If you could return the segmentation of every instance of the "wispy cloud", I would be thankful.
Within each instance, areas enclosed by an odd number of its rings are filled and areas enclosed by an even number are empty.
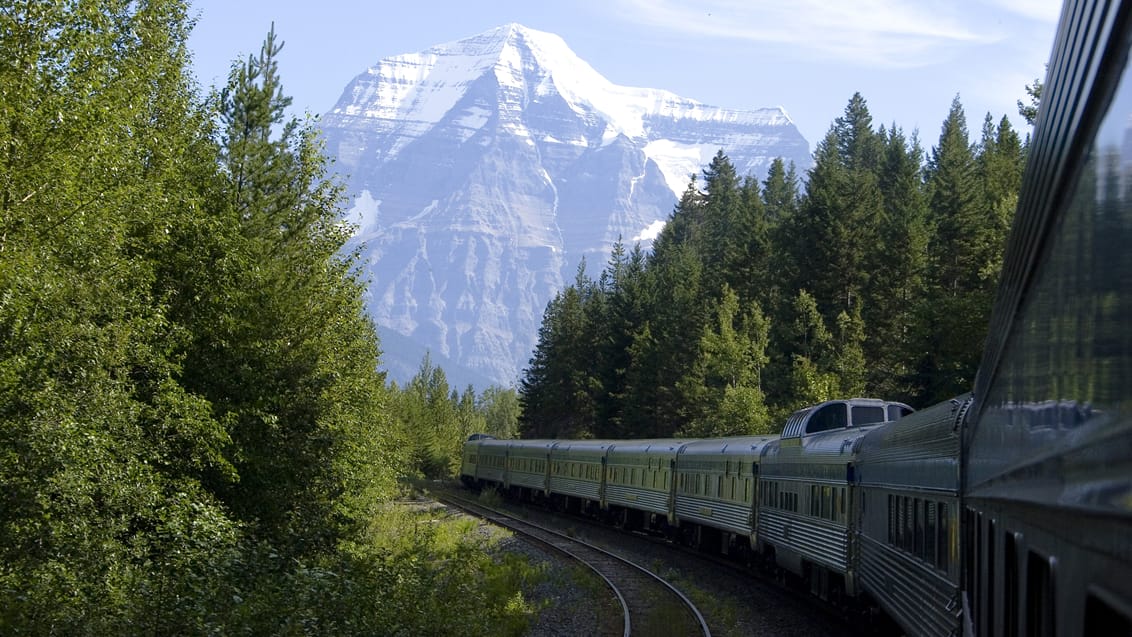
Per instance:
[[[954,50],[998,42],[1009,37],[1009,31],[1017,15],[1033,20],[1057,19],[1053,0],[996,0],[980,3],[943,0],[860,0],[853,2],[830,2],[824,0],[711,0],[692,3],[674,0],[609,0],[635,22],[678,33],[701,37],[721,37],[790,47],[793,54],[875,67],[902,68],[917,67],[937,62]]]

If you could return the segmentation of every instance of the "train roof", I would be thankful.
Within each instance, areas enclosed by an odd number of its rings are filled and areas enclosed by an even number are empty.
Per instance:
[[[776,440],[777,436],[743,436],[741,437],[732,437],[696,440],[685,445],[680,451],[680,455],[698,455],[702,454],[723,455],[760,455],[767,444]]]
[[[643,439],[641,440],[633,440],[617,441],[609,448],[609,455],[613,456],[619,453],[647,453],[675,455],[685,446],[696,439]]]
[[[587,439],[585,440],[557,440],[552,447],[552,451],[604,451],[618,441],[608,440]]]
[[[526,440],[520,439],[508,440],[509,444],[508,449],[525,449],[548,450],[560,441],[552,439],[530,439]]]
[[[873,398],[852,398],[827,401],[798,410],[789,417],[781,435],[783,440],[800,438],[825,431],[859,427],[898,419],[915,411],[911,407],[904,403]]]

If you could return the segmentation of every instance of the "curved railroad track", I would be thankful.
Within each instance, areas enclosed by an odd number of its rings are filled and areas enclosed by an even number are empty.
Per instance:
[[[551,548],[587,566],[600,576],[617,596],[623,609],[624,637],[675,635],[700,635],[710,637],[711,633],[701,613],[687,597],[664,579],[644,567],[596,546],[542,526],[515,518],[504,512],[495,510],[478,503],[449,494],[433,496],[439,501],[457,508]]]

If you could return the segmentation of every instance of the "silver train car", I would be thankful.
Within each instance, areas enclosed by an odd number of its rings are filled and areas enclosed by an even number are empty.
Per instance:
[[[674,503],[672,486],[675,475],[675,461],[680,450],[687,444],[688,440],[642,440],[618,442],[609,447],[605,457],[606,475],[605,499],[603,504],[621,525],[627,528],[660,528],[670,523],[673,518]]]
[[[788,420],[779,439],[768,444],[764,449],[759,480],[760,493],[758,523],[759,549],[780,567],[807,582],[814,594],[824,599],[838,600],[857,595],[855,543],[852,533],[857,515],[853,505],[860,499],[855,493],[853,470],[859,441],[873,428],[886,421],[900,419],[913,411],[907,404],[871,399],[854,399],[826,402],[795,412]]]
[[[902,418],[898,423],[871,429],[858,443],[853,471],[857,518],[857,571],[860,587],[910,635],[952,636],[960,625],[959,574],[959,430],[972,401],[969,394]]]
[[[507,472],[502,486],[517,496],[526,496],[530,499],[536,501],[549,497],[550,453],[557,440],[510,440],[507,449]]]
[[[684,444],[676,461],[679,479],[675,492],[675,522],[687,537],[686,542],[701,546],[715,546],[721,553],[742,555],[749,560],[758,544],[758,509],[756,505],[759,467],[765,447],[778,438],[770,436],[757,436],[698,440]]]
[[[599,440],[563,440],[556,443],[550,448],[548,481],[550,498],[564,510],[580,512],[599,511],[605,509],[604,502],[606,485],[605,466],[606,453],[613,443]]]

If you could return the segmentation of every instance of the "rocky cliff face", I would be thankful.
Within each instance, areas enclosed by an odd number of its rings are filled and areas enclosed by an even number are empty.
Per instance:
[[[370,280],[369,308],[382,331],[392,377],[407,378],[420,360],[399,360],[406,348],[389,344],[420,344],[462,384],[465,379],[513,384],[533,351],[543,310],[553,294],[571,281],[583,256],[592,274],[603,268],[613,242],[649,242],[689,182],[721,147],[741,173],[763,176],[772,159],[781,156],[805,169],[810,163],[808,145],[782,109],[733,110],[709,106],[660,90],[613,86],[573,53],[559,37],[512,24],[423,52],[387,58],[354,79],[322,123],[329,151],[344,174],[353,200],[351,213]]]

